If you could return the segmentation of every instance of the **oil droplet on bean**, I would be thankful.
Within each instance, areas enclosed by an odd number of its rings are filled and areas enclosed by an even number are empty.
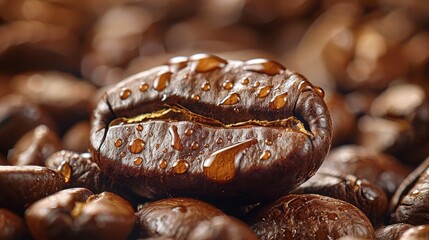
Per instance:
[[[166,159],[161,159],[159,162],[159,166],[161,169],[165,169],[167,167],[167,163]]]
[[[218,138],[216,142],[217,144],[221,144],[223,141],[223,139],[222,138]]]
[[[63,175],[65,181],[67,184],[70,180],[72,173],[72,169],[71,165],[67,162],[66,161],[62,161],[62,162],[58,167],[58,172],[62,175]]]
[[[242,85],[246,85],[249,84],[250,80],[247,78],[246,78],[242,80],[241,83]]]
[[[253,60],[246,61],[246,62],[243,68],[246,70],[266,74],[271,76],[276,75],[282,73],[285,69],[286,68],[279,63],[274,61],[273,61],[265,59],[251,59]]]
[[[233,135],[228,135],[230,136],[227,136],[228,141],[231,141],[233,137],[231,136]]]
[[[187,212],[187,207],[185,206],[176,206],[172,208],[173,211],[185,213]]]
[[[200,151],[199,152],[200,155],[204,154],[204,151],[202,150]]]
[[[188,63],[188,58],[183,56],[177,56],[179,57],[174,57],[170,59],[169,60],[167,64],[169,65],[171,70],[173,71],[177,71],[181,69],[186,67]]]
[[[234,92],[235,93],[231,93],[227,96],[221,101],[221,105],[232,105],[238,103],[240,100],[240,96],[239,94]]]
[[[258,81],[256,81],[253,85],[254,88],[256,88],[260,86],[260,82]]]
[[[210,90],[210,86],[209,82],[206,81],[206,82],[201,85],[201,89],[204,91],[206,91]]]
[[[191,149],[193,150],[197,150],[199,148],[199,144],[197,142],[193,142],[191,145]]]
[[[194,132],[192,128],[187,128],[185,131],[185,135],[187,136],[191,136],[193,133]]]
[[[298,88],[300,92],[311,91],[313,90],[313,86],[311,85],[312,84],[304,80],[303,80],[299,83]]]
[[[196,101],[200,100],[200,96],[197,94],[193,94],[192,93],[191,98]]]
[[[127,89],[122,89],[120,93],[120,98],[123,100],[128,99],[132,92],[130,91],[132,90]]]
[[[263,160],[267,160],[269,157],[270,159],[271,153],[269,150],[263,150],[265,151],[261,154],[260,159]]]
[[[143,130],[143,126],[140,124],[139,123],[136,127],[137,131],[142,131]]]
[[[122,139],[118,138],[115,142],[114,144],[117,148],[118,147],[122,146],[123,142]]]
[[[417,196],[421,193],[420,192],[417,188],[416,190],[412,191],[410,195],[413,196]]]
[[[324,90],[321,88],[317,86],[313,86],[313,88],[317,95],[321,97],[322,98],[324,98],[325,94]]]
[[[276,110],[280,109],[285,106],[286,103],[287,93],[283,93],[281,94],[276,96],[271,99],[269,103],[269,107],[274,110]]]
[[[173,148],[174,149],[178,151],[181,151],[183,148],[181,141],[181,140],[177,131],[177,126],[175,125],[169,127],[169,132],[171,136],[171,145]]]
[[[173,169],[176,174],[183,174],[187,172],[189,168],[189,163],[187,161],[183,160],[180,160],[176,161],[173,165]]]
[[[160,72],[158,76],[154,83],[154,89],[158,91],[162,91],[163,90],[169,85],[170,79],[172,75],[172,73],[170,72]]]
[[[236,107],[233,109],[234,113],[239,113],[240,112],[239,108]]]
[[[156,143],[155,146],[156,149],[159,149],[160,145],[159,143]]]
[[[146,82],[142,82],[139,87],[139,90],[142,92],[146,92],[148,90],[149,86]]]
[[[143,160],[141,157],[137,157],[136,160],[135,158],[133,162],[135,166],[140,166],[142,164]]]
[[[257,94],[258,98],[264,98],[268,96],[268,95],[271,91],[272,86],[266,86],[261,88],[260,88]]]
[[[143,139],[136,138],[138,139],[134,139],[129,145],[129,148],[130,152],[136,154],[141,153],[145,146],[145,141],[141,140]]]
[[[167,147],[166,149],[165,147],[163,150],[163,153],[167,153],[168,151]]]
[[[194,65],[193,67],[197,73],[203,73],[212,71],[223,67],[227,64],[226,60],[216,56],[207,54],[195,54],[190,57],[190,59],[193,63]]]
[[[229,90],[232,89],[233,85],[234,85],[232,81],[229,80],[223,83],[223,87],[225,90]]]
[[[273,142],[271,140],[267,139],[266,138],[265,143],[266,145],[271,146]]]
[[[234,178],[236,169],[235,168],[235,162],[242,156],[242,152],[258,142],[256,139],[249,139],[249,140],[235,144],[219,150],[211,154],[203,163],[203,170],[205,175],[210,179],[220,182],[225,182],[229,181]]]
[[[209,147],[209,144],[205,144],[204,147],[207,148]]]
[[[120,157],[122,158],[126,156],[126,153],[124,151],[120,153]]]

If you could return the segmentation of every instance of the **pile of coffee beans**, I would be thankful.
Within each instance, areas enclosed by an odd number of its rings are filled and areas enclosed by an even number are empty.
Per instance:
[[[429,239],[429,0],[303,0],[299,1],[213,0],[128,0],[86,1],[3,0],[0,6],[0,239],[366,239]]]

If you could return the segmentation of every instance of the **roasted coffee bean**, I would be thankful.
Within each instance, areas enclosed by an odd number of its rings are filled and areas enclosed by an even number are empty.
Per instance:
[[[87,121],[82,121],[75,124],[64,133],[63,139],[64,149],[81,153],[89,152],[88,151],[90,132],[90,123]]]
[[[176,239],[188,239],[190,233],[203,221],[212,219],[213,217],[225,215],[224,213],[210,204],[197,200],[189,198],[168,198],[145,204],[139,208],[136,214],[137,218],[137,226],[140,236],[144,238],[155,237],[170,237]]]
[[[358,209],[352,205],[343,201],[325,196],[310,194],[305,194],[299,195],[291,194],[283,197],[268,205],[264,206],[260,209],[256,209],[254,214],[250,220],[251,227],[260,239],[336,239],[347,235],[372,239],[375,238],[373,227],[367,217]]]
[[[386,192],[389,199],[409,173],[410,170],[393,157],[386,154],[379,153],[366,148],[354,145],[344,145],[346,146],[341,146],[332,150],[327,157],[319,170],[326,172],[330,172],[338,175],[345,174],[353,175],[361,179],[366,179],[375,184]]]
[[[400,236],[399,240],[427,240],[429,237],[429,225],[420,225],[422,226],[418,226],[412,227],[405,231],[401,237]]]
[[[400,238],[406,230],[413,227],[413,225],[403,223],[399,223],[397,224],[389,225],[378,228],[375,232],[377,240],[399,240]]]
[[[23,239],[26,237],[27,231],[26,225],[24,221],[21,217],[10,211],[8,209],[0,208],[0,239],[5,240],[16,240]]]
[[[99,103],[93,115],[90,149],[100,169],[141,195],[150,198],[159,198],[167,196],[195,196],[217,200],[229,200],[242,203],[275,198],[296,187],[314,174],[327,154],[331,143],[331,123],[328,111],[323,100],[323,90],[312,85],[300,75],[288,70],[276,62],[263,59],[255,59],[244,62],[226,60],[212,55],[198,54],[190,57],[180,57],[171,59],[168,64],[135,75],[121,82],[107,92]]]
[[[257,240],[258,238],[252,230],[244,223],[240,221],[230,217],[224,216],[216,216],[209,220],[204,221],[197,225],[195,229],[191,232],[188,239],[195,240],[217,240],[226,239],[249,240]]]
[[[112,192],[124,198],[135,206],[142,202],[143,198],[131,192],[121,185],[109,177],[109,175],[101,172],[100,169],[96,163],[92,161],[91,155],[88,153],[79,153],[63,150],[53,154],[46,160],[45,165],[50,168],[59,171],[65,178],[66,184],[65,188],[73,188],[75,187],[86,188],[95,193],[100,193],[105,191]]]
[[[63,150],[53,154],[46,160],[45,165],[50,168],[58,171],[64,176],[67,188],[72,188],[77,187],[86,188],[93,192],[98,193],[104,191],[105,186],[106,182],[105,176],[103,176],[97,164],[92,161],[90,154],[87,153],[81,154],[70,151]]]
[[[361,119],[359,123],[359,144],[373,150],[392,154],[406,164],[416,166],[424,160],[429,154],[429,97],[425,95],[425,91],[422,86],[406,83],[408,84],[398,84],[391,86],[374,99],[371,105],[370,112],[370,116]]]
[[[342,200],[347,202],[359,208],[370,220],[374,225],[382,223],[383,219],[387,212],[387,198],[385,192],[379,187],[365,179],[359,179],[352,175],[337,175],[326,172],[318,171],[313,177],[293,191],[293,193],[297,193],[318,194]]]
[[[28,225],[31,236],[36,239],[126,239],[133,227],[134,223],[134,211],[131,205],[125,200],[119,196],[109,192],[104,192],[95,196],[90,190],[82,188],[74,188],[72,189],[66,189],[38,201],[30,206],[25,213],[25,218]]]
[[[0,187],[1,191],[0,198],[0,207],[4,207],[19,211],[24,209],[34,202],[38,200],[63,189],[65,183],[64,178],[62,175],[55,171],[45,167],[33,166],[0,166]]]
[[[23,96],[15,95],[8,95],[0,99],[0,138],[2,139],[0,145],[0,153],[6,154],[13,146],[21,136],[42,124],[46,125],[52,129],[56,129],[53,121],[47,113],[43,111],[40,107]]]
[[[21,166],[26,165],[38,165],[42,166],[48,157],[55,152],[59,151],[62,147],[62,143],[56,133],[50,129],[45,125],[40,125],[20,138],[11,151],[9,151],[8,159],[11,165]]]
[[[408,223],[414,225],[426,224],[429,223],[429,162],[429,158],[428,158],[403,181],[393,197],[392,198],[390,205],[391,218],[390,219],[391,223]]]
[[[17,92],[27,97],[38,104],[52,116],[58,124],[62,133],[75,123],[81,120],[89,119],[91,109],[93,108],[92,104],[92,98],[95,94],[95,88],[87,82],[82,81],[71,75],[64,73],[51,71],[53,72],[37,72],[19,75],[12,79],[12,88]],[[33,86],[39,86],[36,88]]]

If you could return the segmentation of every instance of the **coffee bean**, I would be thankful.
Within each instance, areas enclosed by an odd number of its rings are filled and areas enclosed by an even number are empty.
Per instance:
[[[320,169],[321,171],[334,173],[338,175],[345,174],[355,175],[357,178],[366,179],[384,190],[389,198],[390,198],[402,182],[410,172],[409,168],[405,166],[398,161],[394,157],[374,151],[364,147],[353,145],[346,145],[333,149],[325,160]]]
[[[375,238],[373,227],[367,217],[358,209],[352,205],[343,201],[319,195],[307,194],[299,195],[291,194],[283,197],[272,203],[255,210],[250,220],[250,225],[260,239],[336,239],[348,235],[372,239]]]
[[[390,204],[390,210],[391,214],[390,223],[408,223],[413,225],[417,225],[429,223],[429,186],[427,183],[429,179],[429,158],[428,158],[403,181],[393,197]]]
[[[394,224],[385,226],[379,228],[375,231],[376,237],[377,240],[383,240],[387,239],[394,240],[399,240],[405,231],[413,227],[413,225],[402,223],[396,223],[398,224]]]
[[[47,158],[52,154],[57,151],[59,151],[62,147],[61,141],[55,132],[54,132],[45,125],[40,125],[20,138],[11,151],[8,157],[11,165],[21,166],[26,165],[38,165],[42,166]]]
[[[429,225],[420,225],[422,226],[418,226],[412,227],[405,231],[399,239],[400,240],[423,240],[428,239],[429,233]]]
[[[296,193],[318,194],[342,200],[355,206],[365,214],[374,225],[382,223],[387,212],[387,203],[388,203],[386,195],[384,191],[374,184],[365,179],[359,179],[352,175],[338,175],[322,171],[318,171],[312,178],[291,192]]]
[[[16,95],[8,95],[0,99],[0,137],[2,140],[0,144],[0,153],[7,154],[8,150],[12,148],[19,138],[36,127],[42,124],[47,126],[51,129],[56,129],[55,125],[51,117],[33,102],[22,96]]]
[[[329,150],[331,141],[331,124],[329,115],[323,99],[324,91],[310,84],[304,77],[285,68],[277,62],[263,59],[245,61],[229,61],[213,55],[197,54],[181,60],[173,59],[170,63],[135,75],[119,83],[108,91],[100,101],[93,115],[90,149],[102,172],[107,173],[142,196],[149,198],[160,198],[168,196],[197,196],[208,199],[255,202],[280,196],[300,184],[314,174]],[[239,81],[250,79],[248,84],[243,86]],[[238,79],[234,84],[227,80]]]
[[[0,187],[1,191],[0,198],[0,206],[20,211],[26,208],[34,202],[49,195],[59,191],[64,187],[65,183],[64,178],[62,175],[55,171],[45,167],[33,166],[0,166]]]
[[[230,217],[224,216],[216,216],[209,220],[203,221],[199,224],[196,227],[190,234],[188,239],[195,240],[219,240],[223,239],[252,240],[257,240],[258,238],[252,230],[244,223],[240,221]]]
[[[202,221],[209,220],[216,216],[223,216],[224,213],[210,204],[197,200],[189,198],[168,198],[145,204],[139,208],[136,214],[137,218],[137,226],[140,236],[145,238],[150,237],[170,237],[176,239],[188,239],[189,235]]]
[[[40,200],[31,205],[25,212],[25,218],[28,225],[31,236],[35,239],[74,239],[78,238],[87,239],[126,239],[133,227],[134,223],[134,211],[131,205],[125,200],[119,196],[109,192],[104,192],[95,196],[90,190],[82,188],[73,188],[60,191],[50,196]]]
[[[0,239],[8,240],[19,239],[23,239],[25,238],[27,234],[27,230],[26,225],[24,221],[21,217],[10,211],[8,209],[0,208]]]

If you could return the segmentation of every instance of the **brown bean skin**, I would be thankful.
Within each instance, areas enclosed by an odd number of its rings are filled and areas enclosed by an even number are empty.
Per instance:
[[[375,231],[376,237],[377,240],[398,240],[402,236],[405,231],[414,226],[409,224],[403,223],[396,223],[398,224],[394,224],[385,226],[379,228]]]
[[[403,180],[407,177],[410,172],[410,169],[402,164],[392,156],[371,150],[365,147],[354,145],[345,145],[332,149],[319,170],[339,174],[348,174],[353,175],[359,178],[366,179],[375,184],[384,190],[389,198],[392,196]]]
[[[361,210],[370,220],[374,225],[381,224],[387,212],[388,201],[385,192],[374,184],[364,179],[359,179],[352,175],[342,175],[332,174],[327,172],[319,171],[312,178],[291,192],[296,193],[318,194],[342,200],[355,206]]]
[[[0,189],[2,190],[2,194],[0,194],[0,206],[20,211],[26,208],[34,202],[49,195],[59,191],[64,187],[65,183],[64,178],[62,175],[55,171],[45,167],[33,166],[0,166]]]
[[[140,236],[144,238],[155,237],[170,237],[176,239],[187,239],[191,231],[201,222],[217,216],[223,216],[224,213],[210,204],[197,200],[189,198],[171,198],[169,199],[163,199],[143,205],[136,213],[138,229]]]
[[[27,230],[26,225],[24,221],[21,217],[10,211],[8,209],[0,208],[0,239],[5,240],[15,240],[24,239],[25,236],[26,238]]]
[[[90,190],[82,188],[74,188],[64,190],[38,201],[32,205],[26,210],[25,217],[27,223],[32,237],[38,239],[125,239],[132,230],[134,223],[134,211],[131,205],[125,200],[119,196],[109,192],[104,192],[95,196]]]
[[[133,76],[121,82],[107,92],[99,103],[93,115],[90,151],[103,172],[108,172],[115,178],[132,188],[136,193],[149,198],[160,198],[168,196],[196,196],[207,199],[255,202],[280,196],[303,182],[315,173],[329,150],[331,142],[331,121],[323,97],[322,90],[313,86],[301,76],[270,60],[228,61],[215,56],[198,54],[185,59],[181,62],[154,68]],[[153,119],[131,123],[129,118],[145,113],[152,113],[164,108],[179,109],[172,118],[164,119]],[[280,119],[284,124],[268,126],[266,121],[274,121]],[[190,119],[182,113],[188,110],[196,115]],[[227,124],[239,124],[235,128]],[[138,148],[131,149],[132,144]]]
[[[429,235],[429,225],[420,225],[422,226],[417,226],[410,228],[404,232],[402,236],[398,239],[401,240],[424,240],[428,239]]]
[[[57,129],[51,117],[35,103],[24,97],[19,95],[8,95],[0,98],[0,137],[2,140],[0,144],[0,153],[6,154],[18,140],[21,137],[26,133],[36,127],[42,124],[46,125],[52,129]]]
[[[374,230],[368,218],[358,209],[352,205],[343,201],[319,195],[309,194],[298,195],[294,194],[290,194],[279,199],[273,203],[256,210],[251,218],[249,223],[260,239],[335,239],[349,235],[371,239],[375,239]]]
[[[428,184],[429,176],[429,157],[424,162],[409,175],[401,184],[390,202],[390,223],[406,223],[414,225],[426,224],[429,223],[429,182]]]
[[[11,165],[21,166],[28,165],[38,165],[43,166],[45,161],[49,156],[55,152],[60,150],[62,147],[61,141],[56,133],[44,125],[40,125],[31,131],[22,136],[15,145],[9,156],[9,161]]]
[[[197,225],[195,229],[190,233],[189,240],[220,240],[225,239],[248,240],[257,240],[258,238],[252,230],[244,223],[236,219],[230,217],[224,216],[216,216],[209,220],[204,221]]]

